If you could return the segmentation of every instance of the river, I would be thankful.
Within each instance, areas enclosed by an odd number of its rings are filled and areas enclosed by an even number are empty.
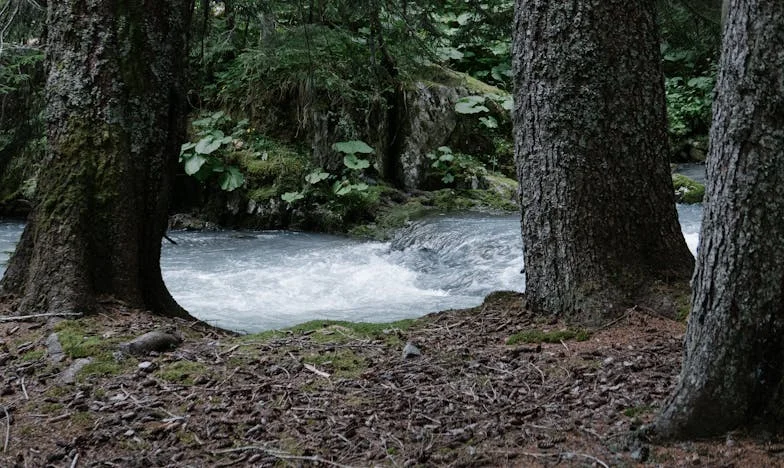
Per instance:
[[[162,264],[163,278],[176,300],[196,317],[218,326],[244,332],[253,332],[284,327],[315,319],[381,322],[421,316],[434,311],[479,305],[486,294],[495,290],[524,290],[519,216],[496,216],[484,214],[467,214],[434,217],[414,223],[399,232],[393,242],[370,242],[329,235],[280,231],[249,232],[235,231],[205,232],[173,232],[169,234],[178,244],[163,243]],[[678,211],[684,236],[692,252],[696,251],[701,215],[701,205],[678,205]],[[20,222],[0,221],[0,273],[24,226]]]

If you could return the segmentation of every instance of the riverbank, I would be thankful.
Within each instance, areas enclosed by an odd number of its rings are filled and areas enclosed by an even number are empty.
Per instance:
[[[630,311],[621,319],[597,331],[574,330],[536,318],[522,308],[520,295],[496,292],[477,308],[442,312],[418,319],[379,325],[311,323],[284,331],[241,336],[201,328],[196,324],[157,317],[109,304],[105,314],[83,319],[0,323],[0,401],[11,422],[0,412],[0,465],[131,466],[259,466],[312,464],[318,466],[503,465],[544,466],[559,462],[567,466],[704,465],[772,466],[784,463],[778,441],[754,441],[739,433],[719,440],[648,447],[626,445],[629,433],[651,419],[674,383],[679,369],[684,325],[647,311]],[[148,331],[165,329],[184,339],[176,349],[143,357],[117,354],[118,345]],[[66,358],[55,363],[45,342],[56,332]],[[73,384],[63,381],[78,358],[92,361],[75,374]]]

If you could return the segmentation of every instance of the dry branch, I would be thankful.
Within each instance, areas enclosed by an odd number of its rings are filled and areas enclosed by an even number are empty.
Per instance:
[[[61,312],[63,313],[50,313],[36,314],[20,316],[0,316],[0,323],[5,322],[23,321],[28,320],[39,318],[48,317],[80,317],[84,314],[78,313]]]

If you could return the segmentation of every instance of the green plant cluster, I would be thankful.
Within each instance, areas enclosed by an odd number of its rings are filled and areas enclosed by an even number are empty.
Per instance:
[[[426,153],[427,158],[431,160],[430,169],[430,175],[438,179],[443,185],[443,187],[452,187],[470,189],[475,189],[484,184],[484,180],[488,176],[488,172],[485,166],[479,161],[471,156],[460,153],[453,153],[449,147],[441,146],[434,152]]]
[[[195,132],[196,141],[187,142],[181,146],[180,159],[184,166],[185,173],[194,177],[202,182],[206,182],[214,176],[218,176],[218,183],[221,189],[227,191],[232,191],[242,186],[246,180],[238,167],[227,163],[228,153],[242,148],[245,143],[243,139],[244,135],[248,130],[248,119],[243,119],[235,124],[222,110],[193,121],[191,125]],[[231,128],[229,136],[224,132],[227,128]]]
[[[371,166],[369,160],[358,156],[358,154],[367,155],[373,153],[373,148],[359,140],[338,142],[332,145],[332,149],[344,155],[342,172],[338,174],[331,173],[322,168],[317,168],[304,175],[304,184],[299,190],[283,193],[280,198],[291,206],[304,204],[317,205],[325,205],[332,211],[348,222],[356,221],[354,214],[361,217],[363,212],[367,212],[369,206],[375,204],[378,200],[379,190],[374,188],[362,179],[366,177],[364,171]]]

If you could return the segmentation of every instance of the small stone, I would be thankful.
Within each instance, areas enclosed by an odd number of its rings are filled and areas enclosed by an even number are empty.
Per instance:
[[[130,437],[134,435],[135,435],[135,431],[133,429],[129,429],[123,434],[127,437]]]
[[[611,356],[603,360],[602,364],[605,366],[607,366],[611,364],[615,361],[615,358]]]
[[[62,372],[60,376],[60,380],[64,383],[69,384],[74,383],[77,373],[84,367],[92,362],[92,358],[81,358],[75,360],[67,369]]]
[[[630,456],[634,460],[640,462],[644,462],[648,459],[650,451],[647,446],[641,446],[633,451]]]
[[[61,362],[65,357],[63,349],[58,337],[57,333],[51,333],[47,338],[45,343],[47,348],[47,352],[50,359],[54,362]]]
[[[417,346],[410,342],[407,342],[403,350],[403,358],[408,359],[418,357],[422,355],[421,350]]]
[[[157,366],[153,362],[149,361],[143,361],[138,364],[138,366],[139,370],[145,373],[147,373],[151,372],[156,369]]]

